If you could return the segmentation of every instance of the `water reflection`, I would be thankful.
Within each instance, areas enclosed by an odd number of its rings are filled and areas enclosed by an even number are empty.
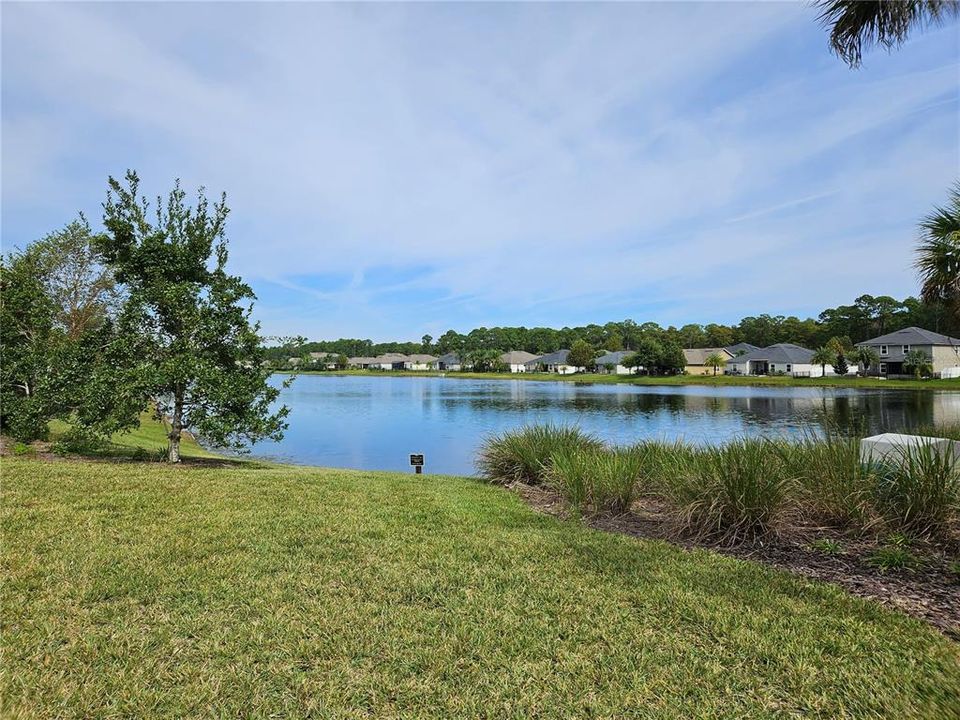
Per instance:
[[[574,423],[613,442],[630,442],[645,438],[684,439],[693,442],[717,443],[739,436],[772,435],[789,437],[829,423],[869,433],[916,428],[926,424],[960,422],[960,393],[874,389],[727,387],[662,387],[440,378],[350,377],[303,376],[282,393],[282,401],[291,407],[290,426],[283,443],[260,443],[253,454],[299,463],[372,469],[407,469],[407,453],[425,452],[428,472],[470,473],[476,448],[484,435],[535,422]]]

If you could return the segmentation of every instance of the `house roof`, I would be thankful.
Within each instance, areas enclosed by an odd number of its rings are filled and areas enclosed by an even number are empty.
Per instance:
[[[858,343],[856,345],[932,345],[955,346],[960,345],[960,339],[950,337],[942,334],[916,327],[909,327]]]
[[[745,355],[735,358],[734,362],[738,364],[750,361],[763,361],[777,363],[804,364],[810,364],[813,351],[794,344],[786,343],[781,343],[758,349]]]
[[[735,357],[742,351],[744,353],[749,353],[754,351],[760,349],[758,346],[745,342],[741,342],[725,347],[724,349]]]
[[[348,358],[348,363],[352,365],[373,364],[377,359],[373,357],[359,356]]]
[[[438,361],[438,357],[427,354],[412,354],[404,357],[406,361],[417,363],[430,363]]]
[[[512,365],[515,364],[524,364],[536,359],[538,356],[525,351],[509,351],[501,355],[500,359],[503,363]]]
[[[685,358],[685,364],[694,366],[701,365],[705,365],[706,359],[711,355],[715,353],[725,357],[729,360],[734,355],[724,348],[695,348],[693,349],[683,349],[683,353]]]
[[[607,352],[603,355],[596,358],[595,363],[598,365],[619,365],[627,357],[635,353],[632,351],[616,351],[612,352]]]
[[[459,354],[451,352],[452,353],[447,353],[439,357],[438,361],[445,364],[460,364],[460,359]]]
[[[555,352],[536,357],[526,363],[529,364],[534,363],[548,365],[559,365],[566,364],[569,351],[568,349],[562,349]]]

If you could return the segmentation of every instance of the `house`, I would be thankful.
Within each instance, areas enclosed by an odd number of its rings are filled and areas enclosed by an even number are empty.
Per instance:
[[[459,371],[465,368],[466,364],[461,362],[460,356],[456,353],[447,353],[437,358],[437,366],[440,371]]]
[[[409,370],[426,370],[435,369],[438,357],[427,354],[412,354],[405,357],[402,364],[402,369]]]
[[[868,374],[881,376],[910,375],[912,371],[905,369],[903,365],[906,354],[912,350],[922,350],[931,360],[934,376],[947,377],[960,377],[960,339],[954,338],[917,327],[908,327],[857,344],[857,347],[870,347],[876,350],[880,359],[879,366],[871,366],[868,370]]]
[[[752,344],[744,342],[740,342],[723,348],[725,350],[733,357],[747,354],[761,348]]]
[[[373,365],[376,359],[372,357],[357,356],[348,358],[348,366],[352,368],[361,369],[369,369],[371,365]]]
[[[628,375],[643,368],[631,368],[623,365],[623,361],[628,357],[635,353],[632,351],[618,351],[614,352],[607,352],[595,359],[595,364],[599,373],[622,375]]]
[[[312,352],[308,354],[313,363],[322,363],[326,370],[333,370],[337,369],[337,355],[325,352]]]
[[[820,365],[812,363],[813,351],[794,344],[786,343],[778,343],[734,358],[728,361],[727,374],[754,375],[766,375],[783,374],[795,377],[821,377],[823,370]],[[825,369],[827,375],[835,375],[832,366],[828,364]],[[847,374],[855,374],[856,370],[855,364],[851,364]]]
[[[370,363],[368,364],[367,369],[384,370],[403,370],[406,362],[408,362],[408,356],[398,353],[385,353],[385,354],[372,358]]]
[[[528,352],[522,351],[510,351],[502,354],[499,358],[500,362],[506,366],[511,373],[521,373],[527,371],[527,363],[537,359],[538,356]]]
[[[715,354],[719,355],[728,362],[734,358],[734,355],[724,348],[696,348],[694,349],[684,349],[683,352],[685,360],[685,373],[691,375],[711,375],[715,373],[714,368],[706,365],[707,358]],[[722,368],[715,371],[722,372]]]
[[[585,368],[573,366],[566,363],[569,353],[569,349],[562,349],[539,357],[532,359],[526,363],[527,371],[533,371],[540,370],[564,375],[569,374],[573,374]]]

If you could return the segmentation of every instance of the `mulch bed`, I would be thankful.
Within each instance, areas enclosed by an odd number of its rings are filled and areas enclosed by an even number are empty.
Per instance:
[[[922,567],[881,570],[867,563],[867,556],[881,545],[875,537],[852,537],[828,528],[795,527],[782,531],[779,535],[734,545],[678,535],[668,513],[654,501],[642,500],[634,504],[629,513],[614,517],[602,516],[584,517],[583,522],[593,528],[648,539],[664,540],[685,548],[704,548],[726,555],[764,563],[805,577],[836,584],[855,595],[892,607],[930,624],[955,640],[960,640],[960,578],[950,564],[958,562],[958,547],[954,544],[914,543],[910,551],[922,559]],[[511,487],[535,510],[557,517],[570,517],[565,504],[557,494],[545,488],[516,484]],[[841,543],[843,550],[835,555],[811,548],[811,541],[830,538]]]

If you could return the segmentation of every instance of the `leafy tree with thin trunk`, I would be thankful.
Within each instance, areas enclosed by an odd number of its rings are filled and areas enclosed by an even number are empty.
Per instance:
[[[567,359],[568,364],[578,368],[587,368],[594,364],[594,349],[584,340],[578,338],[571,346]]]
[[[933,305],[942,305],[947,312],[950,329],[960,329],[960,181],[950,191],[947,204],[937,208],[920,222],[920,242],[917,248],[915,266],[919,273],[921,284],[921,296],[924,302]]]
[[[835,359],[836,355],[832,349],[825,346],[815,350],[811,358],[813,364],[821,366],[821,377],[825,376],[825,369],[827,364],[831,364]]]
[[[879,365],[880,357],[876,349],[869,346],[863,346],[856,349],[851,355],[851,359],[858,364],[861,368],[863,376],[867,376],[871,367]]]
[[[904,368],[913,373],[916,379],[920,379],[923,376],[931,374],[933,368],[931,359],[924,351],[917,349],[913,349],[905,354],[903,364]]]
[[[722,354],[714,352],[708,355],[704,362],[707,367],[711,367],[713,370],[713,375],[716,376],[719,368],[724,367],[727,363],[726,359]]]
[[[269,384],[258,323],[250,322],[254,292],[240,278],[227,274],[226,197],[211,206],[201,187],[195,207],[189,207],[178,181],[164,203],[159,197],[153,213],[146,198],[139,198],[139,177],[128,170],[125,184],[111,177],[103,214],[107,233],[100,242],[105,259],[128,294],[120,317],[121,331],[138,358],[129,380],[151,399],[158,417],[168,423],[168,460],[179,463],[182,433],[190,430],[215,445],[242,450],[246,443],[265,438],[282,439],[288,408],[273,409],[280,390]]]
[[[958,14],[958,0],[820,0],[816,3],[822,10],[819,21],[830,30],[830,44],[833,51],[853,69],[860,66],[864,49],[876,44],[885,46],[888,50],[901,45],[912,30],[939,24],[944,19]]]

